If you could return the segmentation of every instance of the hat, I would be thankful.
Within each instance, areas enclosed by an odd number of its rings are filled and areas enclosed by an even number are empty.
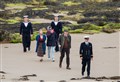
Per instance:
[[[59,15],[58,14],[54,14],[54,17],[58,17]]]
[[[84,36],[84,39],[89,39],[89,36]]]
[[[23,18],[28,18],[29,16],[28,15],[24,15]]]
[[[48,25],[47,30],[51,30],[52,28],[53,27],[49,26]]]

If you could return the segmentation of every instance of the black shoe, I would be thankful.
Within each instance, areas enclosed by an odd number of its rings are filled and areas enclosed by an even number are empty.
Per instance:
[[[84,73],[82,71],[82,76],[84,76]]]
[[[68,67],[65,69],[72,70],[70,69],[72,68]]]
[[[28,47],[28,51],[30,51],[30,47]]]
[[[25,50],[24,48],[24,52],[27,52],[26,48]]]
[[[60,63],[59,67],[62,68],[62,65]]]
[[[43,62],[43,59],[40,59],[40,62]]]
[[[52,60],[52,62],[55,62],[55,60]]]
[[[90,79],[90,76],[88,74],[87,79]]]
[[[56,50],[56,52],[59,52],[59,50]]]

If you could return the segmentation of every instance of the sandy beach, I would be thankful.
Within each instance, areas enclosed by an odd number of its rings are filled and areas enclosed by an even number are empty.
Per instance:
[[[59,52],[55,53],[55,62],[53,62],[47,58],[47,52],[42,63],[38,60],[41,58],[37,57],[37,56],[35,52],[35,48],[36,42],[34,41],[32,42],[31,47],[31,51],[27,52],[28,53],[23,53],[22,49],[22,45],[21,43],[17,44],[1,44],[1,57],[0,65],[1,70],[6,72],[5,77],[6,79],[0,81],[3,82],[17,82],[17,78],[18,79],[21,77],[19,76],[35,74],[38,76],[36,77],[29,77],[30,81],[28,82],[39,82],[40,80],[44,80],[47,82],[54,82],[62,80],[65,80],[71,82],[94,82],[94,80],[86,80],[74,81],[70,81],[71,78],[81,78],[81,61],[79,55],[79,51],[80,43],[84,41],[83,36],[87,34],[72,34],[72,45],[70,57],[71,61],[70,67],[73,68],[70,70],[66,70],[66,61],[64,57],[63,67],[60,70],[59,65],[59,60],[60,54]],[[106,76],[104,77],[120,76],[120,49],[119,51],[120,39],[119,32],[114,33],[110,34],[102,33],[98,34],[90,35],[90,42],[94,43],[93,44],[94,59],[93,60],[91,63],[91,77],[99,77]],[[105,82],[115,82],[117,81],[108,80],[106,81],[105,79]],[[21,80],[20,82],[22,82]],[[86,76],[86,73],[85,74]]]

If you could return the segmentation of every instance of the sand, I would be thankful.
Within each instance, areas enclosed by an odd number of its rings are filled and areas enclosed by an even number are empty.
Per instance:
[[[17,82],[17,78],[18,80],[20,77],[20,76],[32,74],[36,74],[38,76],[36,77],[29,77],[30,81],[31,82],[39,82],[39,80],[44,80],[47,82],[54,82],[62,80],[65,80],[71,82],[77,82],[75,81],[70,81],[71,78],[81,78],[81,61],[79,55],[79,51],[80,43],[84,41],[83,36],[87,34],[72,34],[72,45],[70,57],[71,61],[70,68],[71,66],[72,70],[66,70],[66,61],[64,57],[63,66],[60,70],[59,65],[59,60],[60,54],[59,52],[55,53],[55,62],[53,62],[46,57],[48,57],[47,54],[45,55],[43,63],[39,62],[39,56],[38,58],[35,52],[35,47],[36,43],[37,42],[33,41],[31,47],[31,51],[27,52],[28,53],[23,53],[22,49],[22,45],[21,43],[17,44],[1,44],[1,51],[0,60],[1,70],[6,72],[5,77],[7,79],[5,79],[0,82]],[[120,46],[119,32],[110,34],[103,33],[91,35],[90,36],[90,42],[94,43],[93,44],[94,58],[92,62],[91,63],[91,77],[99,77],[104,76],[108,77],[115,76],[120,76],[120,63],[119,44]],[[79,80],[81,81],[76,81],[79,82],[94,82],[94,80]],[[108,81],[104,81],[107,82],[113,82],[110,80]]]

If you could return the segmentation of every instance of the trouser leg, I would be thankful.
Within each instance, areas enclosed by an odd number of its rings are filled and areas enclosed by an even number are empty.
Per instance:
[[[59,62],[60,67],[61,67],[63,59],[65,55],[65,51],[66,50],[62,49],[60,59],[60,64]]]
[[[82,62],[82,74],[83,76],[85,71],[86,65],[86,60],[83,59]]]
[[[67,69],[69,67],[70,63],[70,58],[69,53],[70,55],[70,49],[66,49],[66,59]]]
[[[51,52],[52,60],[56,60],[54,58],[55,48],[56,47],[51,47]]]
[[[27,43],[26,40],[27,42],[26,37],[24,34],[22,37],[23,49],[23,51],[26,52],[26,45]]]
[[[90,58],[87,62],[87,76],[90,76],[90,65],[91,63]]]
[[[50,50],[51,52],[51,47],[48,47],[48,58],[50,58],[50,52],[51,54]]]

